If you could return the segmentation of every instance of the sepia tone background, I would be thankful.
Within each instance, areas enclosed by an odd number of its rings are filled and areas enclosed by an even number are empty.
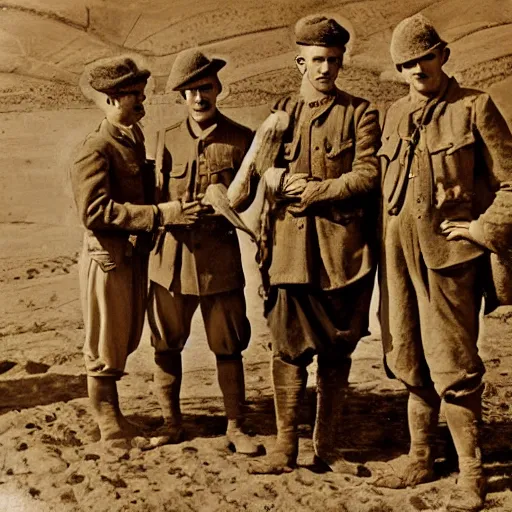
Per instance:
[[[311,370],[308,400],[302,411],[300,469],[282,477],[247,475],[247,459],[232,453],[223,438],[222,403],[215,376],[214,359],[207,349],[200,317],[195,318],[193,333],[184,353],[185,372],[183,394],[187,442],[146,452],[119,449],[105,450],[97,444],[99,436],[88,410],[81,352],[83,326],[78,298],[77,261],[81,236],[66,175],[76,146],[101,121],[101,112],[81,94],[78,84],[85,64],[101,57],[129,53],[152,70],[145,127],[149,140],[156,127],[174,122],[185,114],[178,95],[165,92],[167,76],[178,51],[196,45],[229,62],[219,75],[224,85],[219,108],[229,116],[256,129],[277,97],[297,89],[300,79],[294,67],[293,23],[308,13],[326,13],[338,17],[354,35],[338,86],[375,102],[382,108],[408,91],[393,68],[388,51],[392,28],[403,18],[420,11],[432,20],[453,51],[446,69],[465,85],[488,90],[512,124],[512,0],[371,1],[265,0],[124,0],[19,0],[0,3],[0,512],[69,510],[122,511],[308,511],[387,512],[397,510],[442,510],[453,480],[453,465],[442,457],[451,446],[441,417],[439,446],[441,480],[412,490],[390,491],[372,488],[368,479],[328,473],[315,475],[307,466],[312,456],[311,429],[314,419],[314,366]],[[406,399],[401,385],[384,377],[375,302],[372,307],[372,335],[362,341],[356,352],[339,444],[353,461],[387,460],[407,450]],[[504,308],[486,319],[480,348],[488,370],[485,397],[484,457],[491,484],[487,510],[512,511],[512,411],[512,311]],[[254,337],[245,356],[249,428],[267,448],[275,433],[269,369],[269,339],[258,294],[259,280],[252,243],[241,236],[248,285],[246,291]],[[158,426],[159,412],[151,390],[152,353],[146,332],[139,350],[129,358],[128,375],[119,384],[123,408],[128,415],[148,426]]]

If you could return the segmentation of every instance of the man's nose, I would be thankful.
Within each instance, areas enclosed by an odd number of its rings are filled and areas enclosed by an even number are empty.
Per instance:
[[[423,68],[422,63],[421,61],[417,61],[412,68],[412,71],[416,73],[419,73],[423,72]]]
[[[329,70],[329,63],[326,61],[324,61],[321,65],[320,70],[322,74],[328,74]]]
[[[200,103],[201,102],[203,98],[202,93],[200,90],[196,90],[194,96],[194,100],[196,103]]]

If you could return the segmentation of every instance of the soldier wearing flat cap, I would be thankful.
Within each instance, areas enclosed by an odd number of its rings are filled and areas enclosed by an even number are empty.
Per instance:
[[[290,121],[275,168],[265,172],[264,177],[281,173],[275,201],[269,216],[267,233],[269,253],[261,268],[268,273],[267,321],[273,337],[272,373],[277,424],[277,441],[270,453],[253,464],[250,471],[254,473],[279,473],[291,471],[297,461],[299,408],[305,393],[308,365],[318,355],[317,390],[317,415],[314,430],[315,463],[328,464],[333,470],[358,474],[360,468],[337,457],[333,446],[343,406],[342,394],[347,386],[352,353],[361,337],[367,335],[369,308],[375,272],[374,249],[376,218],[376,193],[379,183],[377,152],[380,140],[377,111],[366,100],[350,95],[335,86],[350,33],[333,19],[322,16],[307,16],[296,23],[295,35],[299,53],[295,61],[303,78],[299,93],[283,98],[274,108],[289,113]]]
[[[106,115],[97,129],[88,135],[80,148],[71,170],[71,182],[79,216],[85,228],[83,248],[80,260],[80,285],[85,328],[84,352],[90,401],[103,441],[138,435],[137,429],[120,412],[116,382],[123,374],[128,355],[137,348],[141,335],[146,305],[147,287],[147,263],[153,232],[159,225],[174,221],[178,214],[172,204],[152,205],[154,190],[153,170],[147,166],[143,134],[137,122],[144,116],[145,85],[151,72],[139,68],[131,58],[121,56],[96,62],[89,69],[86,77],[89,85],[96,93],[98,103]]]
[[[245,399],[242,353],[248,346],[251,331],[247,317],[240,249],[236,231],[224,217],[214,214],[200,202],[210,184],[222,184],[228,187],[235,175],[252,140],[252,131],[228,118],[217,109],[217,98],[222,88],[217,72],[227,63],[223,60],[209,57],[194,47],[178,54],[171,70],[167,89],[179,91],[186,103],[188,114],[184,120],[159,132],[156,153],[156,172],[159,177],[161,198],[181,206],[184,211],[200,208],[195,222],[190,226],[174,225],[163,232],[150,258],[150,301],[148,313],[152,344],[155,350],[154,386],[166,425],[166,442],[178,443],[183,436],[180,396],[182,373],[181,353],[189,336],[193,314],[200,306],[208,343],[216,358],[218,382],[222,392],[227,420],[227,437],[238,453],[251,454],[257,453],[257,446],[242,430],[242,405]]]
[[[419,14],[399,22],[392,35],[391,56],[398,70],[410,85],[410,94],[391,106],[385,117],[380,155],[382,163],[383,224],[381,298],[380,316],[386,364],[390,374],[403,382],[409,391],[408,414],[411,443],[409,454],[392,461],[393,477],[380,479],[381,484],[390,487],[411,486],[434,479],[434,458],[433,446],[441,402],[458,456],[460,475],[448,505],[449,510],[480,510],[483,506],[485,487],[478,440],[484,367],[477,350],[479,315],[488,269],[489,250],[504,254],[509,250],[512,215],[512,137],[505,121],[488,94],[476,90],[463,88],[442,70],[449,57],[449,49],[429,20]],[[486,299],[487,311],[492,305]]]

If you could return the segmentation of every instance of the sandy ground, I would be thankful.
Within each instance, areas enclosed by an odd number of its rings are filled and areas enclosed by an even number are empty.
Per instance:
[[[225,113],[254,128],[267,116],[268,106],[280,95],[297,87],[289,25],[302,15],[325,10],[346,18],[356,37],[339,85],[383,105],[406,92],[398,82],[388,52],[391,29],[401,18],[423,9],[452,44],[452,57],[447,67],[467,85],[489,88],[511,123],[510,89],[512,8],[502,0],[366,0],[333,2],[329,0],[232,0],[192,2],[188,0],[127,0],[121,12],[112,0],[11,0],[2,5],[0,84],[0,225],[0,512],[89,511],[255,511],[387,512],[391,511],[442,511],[455,477],[452,448],[441,414],[437,468],[440,480],[408,490],[392,491],[371,487],[372,479],[313,471],[311,437],[315,411],[315,367],[311,365],[307,399],[301,411],[300,468],[284,476],[256,476],[247,474],[248,459],[233,453],[223,437],[225,426],[220,392],[216,380],[214,358],[207,348],[201,317],[195,317],[191,338],[184,351],[184,377],[182,398],[187,436],[184,443],[144,452],[136,449],[104,448],[98,442],[99,434],[88,409],[82,356],[83,326],[78,298],[77,260],[81,238],[68,185],[66,170],[75,146],[101,120],[100,112],[86,107],[77,85],[83,64],[102,56],[128,51],[143,55],[154,73],[150,86],[163,93],[169,69],[179,49],[201,43],[208,51],[230,59],[223,73]],[[385,461],[407,451],[406,397],[400,384],[385,377],[374,300],[370,336],[362,340],[355,353],[343,423],[339,430],[339,446],[350,461]],[[485,319],[480,349],[487,368],[483,443],[485,468],[491,484],[486,510],[512,512],[512,411],[512,310],[503,310]],[[247,281],[246,295],[253,336],[245,356],[248,428],[267,450],[275,438],[275,422],[269,372],[269,334],[263,319],[253,245],[242,236],[242,249]],[[139,350],[130,357],[126,376],[119,385],[123,410],[131,419],[157,429],[161,418],[152,391],[152,351],[145,331]],[[160,96],[161,106],[148,106],[147,126],[172,123],[183,113],[175,98]]]
[[[105,450],[98,442],[99,435],[88,409],[81,351],[83,328],[78,300],[77,259],[81,238],[67,184],[66,168],[76,143],[100,120],[99,112],[90,109],[2,114],[0,127],[0,377],[0,512],[81,511],[294,511],[387,512],[397,510],[442,510],[454,478],[447,432],[441,418],[439,441],[439,481],[408,490],[394,491],[372,488],[371,479],[312,471],[312,427],[314,420],[314,364],[311,368],[307,400],[302,410],[299,469],[284,476],[256,476],[247,474],[248,459],[233,453],[223,437],[225,423],[212,355],[207,348],[200,317],[195,317],[192,335],[183,355],[185,372],[182,397],[187,437],[184,443],[146,451],[116,448]],[[350,461],[388,460],[408,449],[408,437],[405,416],[406,397],[400,384],[385,378],[374,303],[372,317],[372,335],[362,341],[355,353],[344,423],[340,426],[339,444]],[[512,390],[512,328],[507,310],[486,320],[480,349],[488,369],[485,402],[484,457],[491,484],[487,510],[512,511],[511,451],[512,419],[509,407]],[[253,259],[254,246],[242,236],[243,259],[248,282],[246,292],[253,333],[251,344],[245,355],[248,427],[265,448],[271,447],[276,432],[269,373],[269,335],[262,316],[262,305],[257,293],[259,278]],[[159,427],[160,415],[152,391],[152,353],[146,332],[139,349],[129,360],[128,373],[119,385],[123,411],[130,417],[150,427]],[[227,110],[228,114],[255,127],[263,118],[266,109]]]

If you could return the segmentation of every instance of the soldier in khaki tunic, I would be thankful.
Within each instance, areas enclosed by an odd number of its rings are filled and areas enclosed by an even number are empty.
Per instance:
[[[275,108],[289,113],[290,122],[275,168],[264,173],[264,180],[281,170],[276,191],[275,202],[268,218],[268,254],[261,267],[268,270],[269,289],[266,303],[267,317],[273,340],[272,374],[277,424],[277,441],[269,455],[253,463],[250,471],[254,473],[279,473],[291,471],[296,463],[298,452],[298,416],[306,385],[308,366],[318,354],[317,393],[317,416],[313,435],[317,463],[328,463],[334,471],[357,472],[358,468],[334,456],[333,445],[343,403],[343,390],[347,386],[352,354],[359,339],[367,334],[369,306],[373,285],[375,262],[376,194],[379,183],[377,153],[380,136],[377,111],[365,100],[339,90],[335,84],[350,33],[333,19],[320,16],[310,16],[300,20],[294,29],[299,52],[296,63],[303,77],[300,93],[279,100]]]
[[[150,304],[148,314],[156,366],[154,376],[155,392],[161,407],[167,431],[165,442],[180,442],[183,433],[180,406],[180,391],[182,375],[182,363],[181,352],[189,336],[193,313],[200,307],[204,322],[209,346],[216,356],[218,381],[223,395],[227,420],[227,437],[239,453],[252,454],[257,453],[257,446],[242,431],[242,407],[245,397],[242,351],[247,348],[250,337],[250,325],[246,315],[246,305],[243,288],[245,284],[238,238],[234,227],[224,218],[203,207],[196,222],[190,226],[173,225],[163,233],[150,258]],[[161,197],[186,208],[201,200],[209,185],[219,183],[229,186],[237,171],[252,140],[251,130],[227,118],[216,108],[216,99],[222,88],[217,73],[226,63],[220,59],[210,59],[197,49],[191,49],[178,54],[170,74],[168,87],[181,93],[188,108],[188,116],[184,121],[159,132],[156,158]]]
[[[88,84],[95,90],[99,105],[105,113],[105,118],[97,129],[88,135],[80,149],[71,171],[71,180],[79,217],[86,229],[80,263],[80,285],[85,327],[85,341],[84,352],[90,401],[104,441],[139,434],[120,412],[116,382],[123,374],[127,358],[138,346],[142,330],[147,296],[147,261],[154,229],[176,218],[176,209],[172,204],[151,205],[154,194],[154,175],[146,160],[143,134],[137,123],[144,115],[144,91],[150,71],[138,68],[132,59],[123,56],[96,62],[88,72]]]
[[[447,76],[442,69],[449,56],[449,50],[430,22],[421,14],[402,21],[395,29],[390,46],[393,62],[410,85],[410,94],[391,106],[385,117],[380,155],[382,159],[383,224],[381,298],[380,312],[386,365],[392,375],[404,382],[409,391],[408,418],[411,441],[409,454],[391,461],[392,472],[381,477],[377,484],[390,487],[412,486],[433,479],[433,444],[441,402],[459,459],[459,479],[448,504],[448,510],[478,510],[483,507],[485,488],[478,438],[484,368],[478,353],[479,314],[483,290],[483,276],[487,278],[485,248],[500,252],[509,248],[510,236],[504,236],[512,218],[512,138],[505,121],[488,94],[476,90],[461,88],[455,79]]]

